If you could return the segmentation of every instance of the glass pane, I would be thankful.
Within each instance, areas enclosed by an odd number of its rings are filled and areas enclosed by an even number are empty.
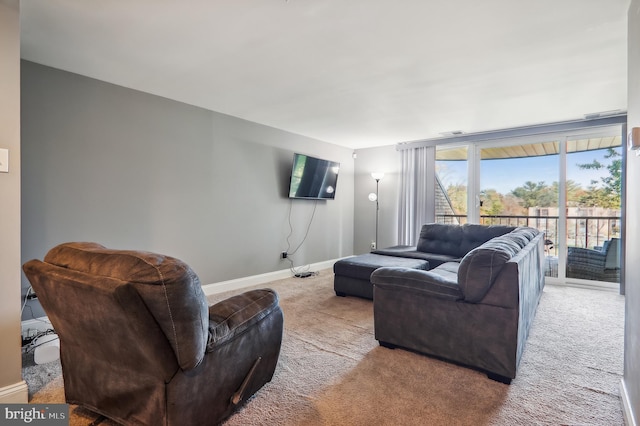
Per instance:
[[[481,149],[480,174],[480,216],[482,224],[492,225],[497,224],[515,226],[528,226],[536,228],[545,233],[546,275],[556,277],[558,261],[557,254],[559,166],[558,151],[560,144],[556,141],[542,141],[538,143],[487,148]]]
[[[467,222],[467,193],[468,177],[467,154],[467,147],[445,148],[438,148],[436,152],[436,186],[435,190],[436,198],[436,223],[462,224]]]
[[[574,140],[567,143],[567,259],[566,277],[611,282],[620,282],[620,234],[621,212],[621,172],[622,156],[619,137]],[[603,147],[607,148],[593,149],[588,147]]]

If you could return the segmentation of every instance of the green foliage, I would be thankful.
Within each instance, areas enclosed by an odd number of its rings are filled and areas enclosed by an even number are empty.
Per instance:
[[[491,216],[503,214],[504,206],[503,200],[504,196],[493,189],[490,189],[481,191],[480,195],[482,203],[480,210],[481,215],[487,215]]]
[[[621,207],[622,172],[622,161],[620,152],[613,148],[608,148],[606,153],[603,158],[608,161],[606,165],[594,159],[591,163],[577,165],[582,169],[600,170],[606,168],[610,174],[599,179],[599,181],[593,180],[579,201],[581,205],[588,207],[597,206],[616,209]]]
[[[447,187],[446,191],[451,203],[451,205],[456,214],[467,214],[467,186],[460,184],[452,184]]]
[[[547,207],[557,205],[558,195],[558,186],[547,186],[544,181],[536,182],[527,181],[524,185],[511,191],[512,195],[520,200],[520,205],[525,209],[532,207]]]
[[[556,181],[549,186],[543,181],[535,183],[527,180],[524,185],[516,188],[509,193],[518,199],[521,206],[525,209],[532,207],[549,207],[557,205],[559,196],[559,183]],[[579,184],[571,180],[566,180],[567,204],[571,206],[579,205],[579,201],[585,192]]]
[[[619,149],[608,148],[602,162],[595,159],[589,164],[577,164],[582,169],[600,170],[607,169],[609,174],[597,180],[593,180],[587,189],[582,188],[579,184],[571,180],[566,181],[566,194],[567,206],[574,207],[599,207],[620,209],[622,170],[622,161]],[[530,207],[550,207],[557,206],[559,197],[559,182],[553,182],[549,185],[542,181],[536,182],[528,181],[506,194],[499,193],[494,189],[486,189],[481,192],[480,196],[482,203],[480,210],[481,215],[493,216],[498,215],[526,215]],[[447,192],[454,209],[458,214],[467,214],[466,202],[467,192],[466,184],[448,185]]]

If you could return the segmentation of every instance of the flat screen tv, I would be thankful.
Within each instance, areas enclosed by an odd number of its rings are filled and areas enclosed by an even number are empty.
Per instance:
[[[314,199],[335,199],[335,194],[340,163],[321,159],[301,154],[295,153],[294,156],[289,191],[289,198]]]

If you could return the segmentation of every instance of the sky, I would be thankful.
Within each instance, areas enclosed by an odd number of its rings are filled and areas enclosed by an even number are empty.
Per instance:
[[[506,194],[518,187],[523,185],[526,181],[551,183],[559,180],[559,155],[509,159],[481,160],[481,189],[495,189],[498,193]],[[567,179],[576,182],[586,189],[591,183],[592,178],[598,180],[608,174],[608,169],[594,170],[583,170],[579,168],[578,164],[590,163],[595,159],[606,165],[610,161],[603,158],[607,150],[598,150],[567,154]],[[445,187],[451,184],[461,183],[466,184],[467,168],[467,161],[447,161],[446,166],[446,171],[439,173]]]

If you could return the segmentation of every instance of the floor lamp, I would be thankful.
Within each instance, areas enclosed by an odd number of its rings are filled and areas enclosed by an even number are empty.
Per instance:
[[[376,193],[370,193],[368,197],[370,201],[376,201],[376,214],[375,235],[375,239],[374,243],[371,248],[376,250],[378,241],[378,228],[379,206],[378,194],[379,188],[379,182],[384,176],[384,172],[372,172],[371,175],[376,182]]]

